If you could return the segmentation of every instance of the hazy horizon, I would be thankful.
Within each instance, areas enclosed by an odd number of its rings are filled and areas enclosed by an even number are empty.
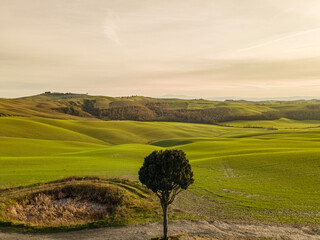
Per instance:
[[[93,94],[81,92],[61,92],[47,91],[42,93],[37,93],[33,95],[26,95],[10,97],[1,97],[0,95],[0,99],[14,99],[28,97],[36,96],[40,94],[44,94],[47,92],[49,92],[53,94],[56,93],[61,93],[68,94],[66,93],[94,96],[118,97],[125,97],[138,96],[156,98],[162,99],[166,98],[170,99],[182,99],[189,100],[198,99],[202,99],[214,101],[218,101],[233,100],[237,101],[239,100],[258,101],[256,102],[263,101],[287,101],[306,100],[304,101],[313,100],[319,100],[320,98],[320,97],[312,96],[296,96],[280,97],[282,96],[274,97],[239,97],[235,96],[213,97],[215,96],[210,97],[206,97],[202,98],[202,97],[189,96],[181,95],[169,94],[158,96],[139,95],[135,94],[127,95],[113,95]]]
[[[92,95],[118,96],[139,95],[157,97],[168,95],[180,95],[198,98],[226,98],[230,97],[247,99],[254,98],[308,97],[312,98],[317,97],[320,89],[320,14],[320,2],[316,0],[303,1],[299,0],[245,0],[241,1],[233,0],[173,0],[169,1],[151,0],[74,0],[70,1],[60,0],[0,0],[0,98],[8,98],[35,95],[45,91],[74,92],[88,93]]]

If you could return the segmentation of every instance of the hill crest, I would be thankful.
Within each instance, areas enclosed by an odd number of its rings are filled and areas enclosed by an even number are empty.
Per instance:
[[[278,101],[268,101],[256,102],[241,100],[236,100],[214,101],[202,99],[155,98],[139,96],[116,97],[100,96],[93,96],[86,94],[50,92],[46,92],[38,95],[13,99],[0,99],[0,116],[44,117],[62,119],[78,119],[85,118],[107,120],[120,120],[153,121],[185,122],[214,124],[237,120],[276,120],[282,118],[287,118],[297,120],[320,120],[320,100]]]

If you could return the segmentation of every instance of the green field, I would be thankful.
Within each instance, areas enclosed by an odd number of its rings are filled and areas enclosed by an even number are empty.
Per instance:
[[[319,128],[320,126],[320,121],[318,120],[306,120],[300,121],[284,118],[282,118],[278,120],[270,120],[250,121],[237,121],[227,122],[223,125],[235,127],[254,128],[266,128],[287,129],[298,129],[315,128]]]
[[[238,127],[226,127],[202,124],[152,122],[81,120],[60,120],[41,118],[0,117],[0,187],[4,188],[9,187],[47,181],[73,175],[119,176],[137,180],[137,171],[141,167],[144,157],[156,149],[171,148],[184,150],[191,162],[195,177],[195,183],[187,193],[199,199],[193,203],[181,197],[180,202],[184,204],[187,210],[195,211],[203,205],[200,199],[205,199],[207,207],[204,211],[213,218],[217,217],[230,219],[251,220],[294,223],[307,223],[320,224],[320,128],[316,128],[320,122],[304,122],[282,119],[274,121],[236,122],[227,123]],[[247,128],[240,128],[248,126],[275,127],[280,129],[274,130]]]

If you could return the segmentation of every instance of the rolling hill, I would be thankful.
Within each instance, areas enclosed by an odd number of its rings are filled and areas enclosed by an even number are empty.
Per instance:
[[[168,148],[184,150],[191,162],[195,177],[195,185],[177,200],[178,207],[190,213],[211,219],[225,219],[235,221],[266,221],[286,223],[301,223],[320,224],[319,156],[320,140],[319,101],[269,102],[226,101],[222,102],[203,100],[159,99],[135,96],[118,98],[67,93],[46,93],[35,96],[15,99],[0,99],[0,188],[44,182],[74,175],[118,176],[137,180],[137,173],[142,164],[144,157],[153,151]]]
[[[85,94],[63,93],[55,93],[47,92],[35,96],[13,99],[0,99],[0,116],[19,116],[77,120],[82,119],[123,120],[148,121],[182,122],[203,123],[217,124],[231,121],[266,120],[278,120],[282,118],[286,118],[294,120],[320,120],[320,100],[300,101],[290,101],[292,102],[280,101],[250,102],[241,100],[237,101],[228,100],[226,101],[212,101],[201,99],[188,100],[182,99],[167,99],[144,97],[139,96],[123,97],[90,96]]]
[[[97,119],[66,120],[34,117],[0,117],[0,188],[16,186],[52,180],[74,175],[119,176],[136,180],[138,170],[142,164],[144,157],[153,151],[168,148],[184,150],[191,162],[195,177],[195,183],[190,190],[180,197],[177,202],[179,207],[190,213],[216,219],[228,219],[234,221],[266,221],[288,223],[304,223],[319,224],[320,201],[319,180],[320,169],[319,164],[320,128],[299,128],[298,122],[294,122],[296,129],[286,129],[272,130],[257,128],[227,127],[205,124],[162,122],[104,121]]]

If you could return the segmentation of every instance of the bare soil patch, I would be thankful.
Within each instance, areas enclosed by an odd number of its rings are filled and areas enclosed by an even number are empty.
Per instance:
[[[319,227],[314,227],[308,226],[302,227],[286,226],[262,224],[238,224],[222,222],[192,221],[183,220],[181,221],[174,221],[169,223],[169,235],[182,234],[180,240],[251,240],[264,240],[268,239],[285,240],[320,240],[320,231]],[[48,234],[28,234],[6,233],[0,233],[0,239],[3,240],[64,240],[64,239],[73,240],[149,240],[157,236],[161,236],[162,232],[162,222],[157,223],[153,223],[134,225],[119,227],[114,227],[67,232],[54,233]]]

